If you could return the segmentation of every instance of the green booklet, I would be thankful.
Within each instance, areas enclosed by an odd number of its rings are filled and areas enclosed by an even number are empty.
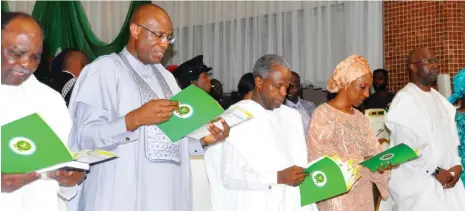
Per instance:
[[[419,149],[415,150],[409,147],[408,145],[404,144],[400,144],[396,146],[386,150],[360,163],[360,165],[367,167],[370,171],[375,172],[377,171],[376,168],[381,168],[381,164],[388,165],[387,162],[390,162],[392,166],[393,165],[398,165],[419,157]]]
[[[201,89],[194,85],[191,85],[170,99],[179,102],[179,106],[178,110],[173,112],[173,114],[168,121],[157,125],[170,139],[173,142],[177,142],[185,136],[196,130],[222,114],[224,111],[220,104],[207,93]]]
[[[337,156],[330,157],[328,156],[324,156],[310,163],[308,168],[304,171],[310,173],[299,186],[301,199],[301,206],[305,206],[314,203],[342,194],[350,190],[351,188],[360,177],[358,173],[359,166],[353,166],[353,160],[343,161]]]
[[[76,153],[72,153],[43,119],[36,113],[27,116],[4,125],[1,128],[1,173],[15,173],[42,172],[54,170],[65,167],[77,168],[81,169],[88,170],[90,164],[116,157],[112,153],[101,151],[87,151]],[[96,154],[102,155],[96,158]]]

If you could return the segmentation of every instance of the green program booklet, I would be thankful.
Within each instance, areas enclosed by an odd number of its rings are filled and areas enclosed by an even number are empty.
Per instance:
[[[173,142],[177,142],[185,136],[196,130],[222,114],[224,111],[220,104],[207,93],[194,85],[190,85],[179,93],[171,98],[170,100],[177,101],[179,102],[179,106],[178,110],[173,112],[173,114],[168,121],[157,125],[171,140]]]
[[[398,165],[419,157],[419,150],[415,150],[409,147],[408,145],[404,144],[400,144],[396,146],[386,150],[360,163],[360,165],[367,167],[370,171],[375,172],[377,171],[376,168],[381,168],[381,164],[388,166],[387,162],[391,162],[391,165]]]
[[[90,164],[106,160],[115,157],[112,153],[101,151],[92,151],[88,150],[76,153],[72,153],[43,119],[36,113],[27,116],[4,125],[1,128],[1,173],[21,173],[36,172],[40,173],[66,167],[88,170]]]
[[[354,166],[352,159],[344,162],[337,156],[330,157],[328,156],[324,156],[310,163],[308,168],[303,172],[308,172],[309,174],[299,186],[301,198],[301,206],[305,206],[314,203],[342,194],[350,190],[351,188],[360,177],[358,174],[358,166]]]

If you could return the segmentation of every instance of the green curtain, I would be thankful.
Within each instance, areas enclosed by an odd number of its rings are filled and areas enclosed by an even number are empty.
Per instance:
[[[44,53],[48,56],[53,56],[59,48],[63,49],[72,47],[79,49],[86,53],[91,61],[99,56],[121,51],[127,43],[129,36],[129,23],[133,12],[139,5],[152,2],[148,1],[135,1],[131,2],[125,21],[117,37],[109,44],[107,44],[99,40],[92,31],[85,12],[80,1],[36,1],[32,14],[42,25],[44,29],[45,37]]]
[[[1,1],[1,12],[9,12],[10,10],[10,9],[7,2],[5,1]]]
[[[85,52],[91,61],[99,56],[121,51],[127,43],[129,36],[129,24],[133,11],[140,5],[146,3],[151,3],[151,1],[132,1],[129,8],[125,21],[117,37],[111,43],[107,44],[98,39],[92,31],[85,12],[80,1],[36,1],[33,9],[32,16],[37,19],[42,26],[44,30],[45,37],[43,54],[42,56],[43,60],[54,56],[58,49],[72,48],[76,48]],[[1,5],[2,12],[9,11],[8,3],[2,0]]]

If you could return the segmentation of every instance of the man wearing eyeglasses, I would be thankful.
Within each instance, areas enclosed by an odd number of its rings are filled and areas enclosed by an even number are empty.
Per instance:
[[[438,210],[457,211],[465,211],[465,189],[460,180],[460,176],[462,171],[461,160],[458,154],[459,139],[455,122],[455,109],[442,95],[431,87],[436,83],[439,72],[439,62],[428,48],[420,48],[411,52],[408,59],[408,70],[411,83],[407,85],[397,93],[392,102],[386,117],[386,125],[391,132],[391,142],[395,145],[403,143],[420,150],[420,157],[401,165],[397,168],[392,170],[389,186],[390,191],[399,211],[434,211]]]
[[[74,150],[83,149],[102,149],[111,151],[118,155],[118,159],[92,167],[87,181],[80,188],[79,197],[69,205],[71,210],[88,211],[188,211],[192,210],[192,197],[189,152],[189,142],[184,138],[174,143],[155,125],[166,121],[178,107],[178,103],[167,99],[181,91],[175,79],[160,63],[168,46],[174,42],[172,23],[167,13],[161,8],[153,4],[144,4],[137,8],[131,19],[129,42],[120,53],[100,57],[85,67],[75,85],[69,106],[74,123],[70,139],[70,148]],[[197,145],[207,145],[226,138],[229,132],[229,128],[225,123],[223,131],[216,127],[211,126],[209,135],[196,142]]]

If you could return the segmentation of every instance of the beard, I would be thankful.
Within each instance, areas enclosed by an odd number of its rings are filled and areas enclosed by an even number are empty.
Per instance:
[[[8,85],[12,85],[14,86],[22,84],[25,81],[35,72],[27,68],[15,67],[10,69],[9,69],[4,72],[2,72],[2,84]],[[22,74],[23,75],[18,75],[18,74]]]
[[[385,84],[381,85],[379,85],[373,86],[373,89],[377,92],[381,91],[385,91],[387,87],[387,85]]]

